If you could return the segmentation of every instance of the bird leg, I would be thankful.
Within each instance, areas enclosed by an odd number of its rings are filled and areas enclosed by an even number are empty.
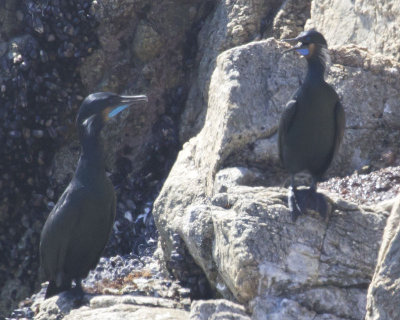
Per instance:
[[[75,300],[77,305],[80,305],[84,297],[84,293],[85,294],[82,288],[81,281],[81,280],[82,279],[79,278],[75,279],[75,286],[74,288],[70,290],[70,292]]]
[[[301,212],[297,204],[295,193],[297,191],[295,187],[291,186],[289,189],[288,198],[288,206],[291,213],[293,223],[294,223],[301,214]]]
[[[292,221],[295,222],[299,216],[306,213],[307,207],[304,206],[304,201],[298,201],[299,195],[301,195],[303,190],[297,190],[295,184],[294,179],[294,175],[292,175],[291,178],[291,185],[289,189],[288,198],[288,205],[290,212],[291,210]]]
[[[315,191],[314,196],[313,210],[318,212],[321,216],[321,217],[325,219],[328,213],[328,207],[327,202],[325,198],[321,193],[316,192]]]
[[[71,289],[71,285],[70,282],[66,281],[67,282],[61,282],[59,286],[57,286],[56,281],[51,280],[50,279],[49,284],[46,290],[45,299],[47,299],[64,291],[67,291]]]
[[[316,177],[312,176],[312,182],[310,188],[310,190],[316,193],[317,185],[317,181]]]

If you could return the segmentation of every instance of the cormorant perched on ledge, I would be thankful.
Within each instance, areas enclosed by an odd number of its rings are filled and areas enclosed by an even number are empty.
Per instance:
[[[279,128],[279,153],[282,163],[291,175],[291,188],[288,199],[294,222],[299,215],[306,213],[307,209],[317,210],[322,216],[326,215],[327,208],[326,201],[322,195],[316,192],[316,185],[328,168],[334,156],[338,149],[343,136],[345,124],[345,114],[336,92],[324,79],[324,73],[326,66],[325,54],[327,49],[327,42],[321,33],[313,30],[303,32],[294,39],[287,39],[283,41],[294,41],[300,44],[284,52],[295,50],[306,58],[308,65],[307,74],[302,85],[287,104],[280,121]],[[294,181],[294,174],[306,170],[312,175],[312,186],[307,190],[297,190]]]
[[[87,276],[88,272],[96,266],[110,235],[115,217],[116,203],[114,190],[111,182],[106,175],[102,144],[100,132],[105,122],[126,108],[141,101],[147,101],[147,97],[143,95],[131,96],[122,96],[111,93],[100,92],[89,95],[83,102],[77,116],[76,123],[82,148],[81,155],[74,176],[66,189],[51,212],[42,230],[40,242],[40,252],[41,268],[46,280],[49,280],[45,299],[72,288],[72,280],[75,280],[77,293],[82,294],[81,279]]]

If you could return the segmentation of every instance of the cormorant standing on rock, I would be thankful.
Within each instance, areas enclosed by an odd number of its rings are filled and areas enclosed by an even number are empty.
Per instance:
[[[82,294],[81,279],[87,276],[88,272],[96,266],[110,235],[115,217],[116,204],[114,189],[110,180],[106,175],[100,131],[107,121],[126,108],[138,102],[147,100],[146,95],[128,96],[122,96],[111,93],[100,92],[89,95],[83,102],[77,116],[76,123],[82,148],[81,155],[74,176],[66,189],[51,212],[42,230],[40,242],[40,252],[41,268],[46,280],[49,280],[45,299],[72,288],[72,280],[75,280],[77,293]]]
[[[302,85],[287,104],[280,121],[279,128],[279,153],[282,163],[291,175],[291,188],[288,199],[294,222],[299,215],[306,213],[307,209],[317,210],[322,216],[326,216],[327,206],[326,201],[322,194],[316,193],[316,185],[328,168],[334,156],[338,149],[343,136],[345,124],[345,114],[336,92],[324,79],[324,73],[326,66],[326,58],[327,42],[321,33],[313,30],[303,32],[294,39],[287,39],[283,41],[294,41],[300,44],[284,52],[296,51],[306,58],[308,65],[307,74]],[[297,190],[294,181],[294,174],[305,170],[312,175],[312,184],[310,188],[305,190]]]

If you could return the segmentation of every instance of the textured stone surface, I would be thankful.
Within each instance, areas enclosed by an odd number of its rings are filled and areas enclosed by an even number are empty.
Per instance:
[[[400,296],[397,294],[400,290],[400,263],[399,265],[400,257],[400,197],[397,197],[385,229],[374,276],[368,291],[368,295],[367,314],[365,319],[372,320],[390,320],[400,318]]]
[[[100,44],[93,54],[83,61],[79,68],[80,74],[87,91],[108,91],[125,92],[133,94],[139,92],[147,93],[149,102],[144,109],[138,109],[137,113],[131,115],[117,126],[119,130],[123,127],[123,132],[119,141],[110,142],[111,154],[122,153],[118,148],[123,143],[125,148],[129,148],[130,152],[124,155],[131,163],[133,171],[138,171],[145,165],[149,158],[143,148],[155,143],[157,132],[164,129],[161,116],[166,113],[167,107],[172,109],[166,120],[173,123],[172,117],[179,113],[187,90],[186,76],[190,73],[185,64],[192,58],[188,45],[194,42],[190,38],[193,26],[203,20],[208,12],[208,3],[201,1],[153,1],[150,5],[143,1],[121,1],[117,6],[115,1],[94,1],[91,7],[91,11],[99,25],[96,29]],[[172,140],[175,132],[163,135],[165,140]],[[154,126],[158,127],[152,131]]]
[[[77,308],[76,301],[68,298],[64,293],[60,295],[40,302],[33,306],[36,311],[35,320],[48,320],[63,319],[67,320],[90,319],[123,319],[132,318],[140,320],[154,319],[167,320],[188,320],[189,312],[177,308],[176,302],[165,299],[151,297],[129,296],[114,296],[106,295],[93,297],[86,295],[85,298],[87,303],[83,306]]]
[[[396,58],[399,62],[400,56],[400,30],[398,27],[400,23],[400,5],[399,1],[384,0],[377,2],[373,0],[358,0],[354,1],[330,0],[323,0],[321,1],[312,1],[311,12],[311,20],[307,22],[306,28],[315,28],[324,34],[330,46],[337,45],[343,45],[351,43],[367,48],[372,52],[379,53]]]
[[[272,27],[272,34],[276,39],[285,38],[294,38],[302,31],[307,20],[310,16],[311,1],[309,0],[304,1],[300,0],[286,0],[281,7],[275,16]]]
[[[22,21],[24,17],[23,13],[17,9],[20,5],[20,0],[4,0],[0,5],[0,44],[3,40],[7,40],[16,35],[20,29]],[[0,50],[0,56],[2,55]]]
[[[250,317],[246,314],[243,306],[239,305],[227,300],[220,299],[218,300],[198,300],[193,302],[191,306],[190,316],[189,319],[193,320],[250,320]]]
[[[259,38],[265,25],[265,19],[275,11],[281,4],[283,0],[270,0],[266,1],[262,0],[236,0],[232,1],[224,0],[219,2],[212,16],[207,19],[206,23],[199,33],[198,38],[198,51],[196,56],[197,68],[188,96],[182,117],[182,121],[180,131],[180,139],[182,143],[199,132],[204,124],[205,117],[206,117],[209,88],[211,76],[215,69],[217,56],[222,52],[228,49],[251,41],[255,39]]]
[[[219,66],[214,73],[212,81],[215,84],[223,84],[217,89],[210,90],[210,101],[205,126],[200,134],[185,144],[166,182],[155,206],[157,213],[157,223],[168,256],[172,249],[168,233],[179,225],[184,214],[186,206],[205,203],[206,194],[210,195],[213,188],[213,182],[214,176],[223,161],[228,158],[231,153],[259,140],[266,139],[274,135],[279,117],[280,107],[285,104],[288,93],[294,91],[302,74],[302,70],[294,67],[295,61],[286,57],[282,58],[274,40],[260,43],[248,45],[251,50],[234,50],[219,57]],[[248,62],[263,58],[276,63],[259,63],[255,65]],[[277,158],[276,144],[273,144],[270,156]],[[180,199],[177,203],[172,194],[181,194]],[[287,83],[284,90],[277,90],[283,83]],[[187,217],[188,221],[196,220],[197,215],[193,214],[193,218]],[[251,158],[252,154],[251,150],[246,155],[246,159]],[[183,233],[196,231],[189,228]],[[170,209],[174,212],[169,219]],[[236,68],[236,64],[240,65],[240,71]],[[233,59],[226,59],[227,55]],[[270,101],[266,98],[271,95]],[[286,66],[291,64],[292,68]],[[250,100],[245,99],[252,96]]]

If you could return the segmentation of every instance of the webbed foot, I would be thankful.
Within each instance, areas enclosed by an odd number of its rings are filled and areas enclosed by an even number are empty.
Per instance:
[[[289,192],[288,199],[288,205],[291,212],[292,217],[292,221],[295,222],[300,215],[306,214],[308,210],[312,210],[318,212],[324,220],[327,215],[328,207],[327,202],[323,194],[316,192],[314,188],[304,189],[298,190],[292,187]]]

